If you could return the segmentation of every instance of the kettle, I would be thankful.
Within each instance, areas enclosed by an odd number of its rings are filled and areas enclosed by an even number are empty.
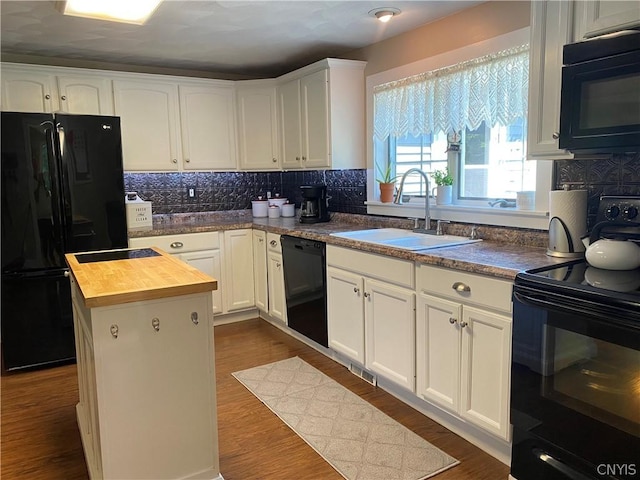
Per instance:
[[[595,226],[590,236],[581,239],[586,248],[585,257],[590,266],[607,270],[632,270],[640,267],[640,246],[631,240],[624,239],[620,239],[599,238],[600,232],[607,222],[601,222]]]

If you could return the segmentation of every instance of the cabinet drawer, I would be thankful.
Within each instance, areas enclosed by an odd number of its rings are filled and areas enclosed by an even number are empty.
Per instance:
[[[184,253],[194,251],[203,250],[220,249],[219,232],[204,232],[202,233],[197,233],[134,238],[129,238],[129,244],[131,248],[145,248],[155,246],[169,253],[174,254]]]
[[[280,240],[280,235],[278,234],[271,233],[267,233],[267,247],[268,251],[273,252],[282,253],[281,241]]]
[[[328,265],[355,272],[390,283],[413,289],[415,285],[414,278],[414,266],[413,262],[406,260],[394,258],[382,255],[367,253],[356,250],[328,245],[327,248],[327,261]]]
[[[444,297],[467,303],[471,303],[506,312],[511,312],[512,282],[491,277],[473,274],[442,268],[423,265],[418,265],[416,271],[417,286],[419,291]]]

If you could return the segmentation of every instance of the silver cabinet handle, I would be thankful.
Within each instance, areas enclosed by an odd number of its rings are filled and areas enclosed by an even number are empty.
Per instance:
[[[353,289],[354,293],[359,293],[360,291],[361,290],[357,287],[354,287]]]
[[[171,248],[176,248],[174,249],[181,248],[184,246],[182,242],[176,241],[178,242],[172,242],[170,245]]]
[[[264,239],[262,238],[257,239],[259,240],[259,243],[263,243],[264,241]]]
[[[186,159],[185,160],[186,163],[190,163],[190,159],[188,158]]]
[[[276,267],[279,268],[281,267],[281,263],[280,262],[276,262]]]
[[[455,324],[457,321],[458,320],[452,317],[449,318],[449,323],[451,324]]]
[[[278,244],[277,243],[275,240],[271,240],[270,243],[271,246],[274,247]]]
[[[296,161],[300,161],[300,157],[298,156],[296,156]]]
[[[70,277],[70,272],[67,270],[65,270],[63,274],[65,278],[66,277]]]
[[[62,95],[61,98],[61,100],[65,101],[67,98],[65,95]]]
[[[110,328],[110,332],[113,337],[113,338],[117,339],[118,338],[119,328],[117,324],[113,324]]]
[[[48,94],[45,94],[44,98],[47,100],[48,100],[52,97]]]
[[[366,292],[363,293],[365,294],[363,294],[365,298],[369,298],[370,296],[370,294]]]
[[[452,289],[456,290],[458,292],[470,292],[471,288],[467,285],[461,282],[456,282],[452,285]]]
[[[152,326],[156,332],[158,332],[160,328],[160,320],[156,317],[154,317],[151,322]]]
[[[302,161],[306,161],[307,160],[306,156],[302,156]]]
[[[198,313],[196,312],[192,312],[190,316],[192,322],[196,325],[198,325],[199,322],[198,317]]]
[[[461,328],[465,328],[468,324],[467,322],[462,321],[460,324]]]
[[[277,158],[272,158],[272,162],[275,163],[277,163]]]
[[[560,136],[559,132],[555,132],[552,134],[552,138],[556,140],[559,139],[559,134]]]
[[[175,159],[172,159],[172,163],[177,164],[177,159],[173,158]]]

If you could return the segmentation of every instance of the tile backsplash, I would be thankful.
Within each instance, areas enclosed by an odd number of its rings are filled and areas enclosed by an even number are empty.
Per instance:
[[[582,157],[578,156],[572,160],[554,161],[554,169],[555,189],[562,189],[564,184],[568,184],[577,189],[586,189],[588,193],[588,209],[587,216],[589,229],[594,226],[599,204],[600,195],[640,195],[640,152],[625,154],[618,154],[602,157]]]
[[[329,210],[334,212],[366,214],[366,169],[355,170],[333,170],[270,172],[189,172],[149,173],[125,172],[124,178],[126,191],[136,191],[145,201],[152,201],[153,214],[183,213],[250,209],[252,200],[260,195],[264,196],[269,192],[288,198],[299,207],[301,202],[300,185],[323,183],[327,185],[327,194],[329,198]],[[189,197],[189,189],[194,189],[194,197]]]

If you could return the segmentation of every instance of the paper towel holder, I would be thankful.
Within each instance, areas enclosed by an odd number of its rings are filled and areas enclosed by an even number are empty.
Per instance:
[[[576,258],[582,258],[584,255],[584,250],[576,251],[574,247],[574,240],[569,229],[563,220],[556,216],[550,218],[549,227],[549,233],[548,248],[546,252],[548,256],[571,259]],[[583,186],[583,182],[565,182],[562,186],[562,190],[567,191],[571,190],[572,186]]]

